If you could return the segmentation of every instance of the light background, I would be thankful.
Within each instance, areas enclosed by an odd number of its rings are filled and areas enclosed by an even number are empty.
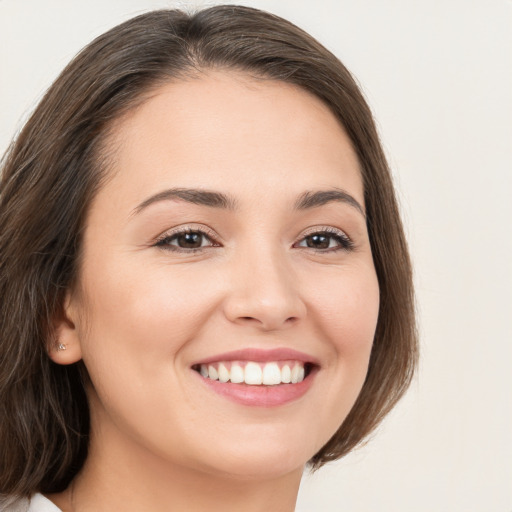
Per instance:
[[[415,263],[422,350],[420,371],[411,391],[365,447],[303,480],[296,511],[401,512],[512,512],[512,219],[512,0],[337,0],[244,0],[236,2],[265,9],[283,16],[310,32],[342,59],[359,80],[375,114],[395,177]],[[0,0],[0,149],[1,153],[44,91],[72,56],[95,36],[138,13],[157,7],[210,5],[214,2],[183,2],[136,0]]]

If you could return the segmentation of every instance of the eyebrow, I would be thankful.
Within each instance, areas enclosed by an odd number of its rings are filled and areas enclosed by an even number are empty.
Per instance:
[[[236,200],[228,195],[218,192],[197,189],[183,188],[173,188],[161,192],[154,195],[145,200],[134,209],[132,214],[137,214],[152,204],[163,201],[174,200],[182,200],[191,203],[215,208],[219,208],[233,210],[236,208]]]
[[[339,202],[344,203],[356,209],[366,218],[366,214],[362,206],[352,195],[341,189],[336,188],[328,190],[312,192],[308,191],[302,194],[297,200],[295,205],[295,209],[300,210],[304,210],[319,207],[332,202]]]
[[[236,199],[224,193],[199,189],[183,188],[172,188],[158,193],[148,198],[141,203],[132,211],[132,215],[137,214],[151,205],[158,202],[172,200],[180,200],[194,204],[223,209],[234,210],[238,207]],[[327,204],[331,202],[340,202],[348,205],[354,208],[365,217],[365,213],[363,208],[359,202],[351,195],[341,189],[336,188],[322,191],[307,191],[300,195],[296,201],[294,207],[295,210],[305,210],[319,207]]]

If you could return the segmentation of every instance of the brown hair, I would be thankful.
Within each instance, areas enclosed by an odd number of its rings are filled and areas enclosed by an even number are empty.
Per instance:
[[[82,50],[55,81],[4,158],[0,187],[0,374],[0,493],[27,497],[34,492],[57,492],[67,487],[87,457],[89,415],[83,380],[85,374],[82,362],[67,367],[54,364],[46,353],[52,341],[52,322],[61,312],[64,293],[73,286],[77,275],[84,219],[87,209],[107,170],[105,138],[114,121],[143,99],[152,87],[211,67],[242,70],[259,77],[293,83],[321,98],[343,125],[357,153],[362,170],[369,235],[380,288],[380,310],[368,374],[357,402],[335,435],[309,462],[315,468],[344,455],[371,433],[406,390],[412,377],[417,355],[411,268],[391,178],[370,111],[352,76],[339,60],[306,33],[279,17],[247,7],[217,6],[190,15],[177,10],[154,11],[138,16],[108,31]]]

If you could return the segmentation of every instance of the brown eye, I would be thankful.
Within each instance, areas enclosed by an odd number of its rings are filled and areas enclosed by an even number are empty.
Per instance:
[[[184,233],[180,234],[175,237],[176,243],[180,248],[198,248],[202,246],[204,236],[202,233],[194,232]]]
[[[166,236],[157,242],[156,246],[169,250],[180,251],[192,251],[201,249],[207,247],[211,247],[215,245],[207,234],[199,230],[188,230]]]
[[[326,252],[333,252],[341,249],[348,250],[353,249],[353,244],[346,234],[341,231],[336,230],[335,232],[325,231],[320,231],[306,236],[295,245],[296,247],[313,249]]]
[[[329,239],[333,237],[331,237],[321,234],[317,234],[306,237],[306,241],[307,247],[319,249],[325,249],[329,248],[331,240]]]

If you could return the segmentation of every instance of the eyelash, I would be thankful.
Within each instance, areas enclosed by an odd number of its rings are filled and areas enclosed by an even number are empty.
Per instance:
[[[216,244],[214,241],[214,233],[207,230],[203,227],[199,228],[191,227],[185,227],[187,228],[179,229],[170,233],[166,233],[159,238],[154,245],[164,250],[181,253],[191,254],[202,250],[206,248],[202,246],[197,248],[183,248],[169,244],[173,239],[177,239],[179,236],[183,236],[189,234],[198,234],[202,237],[206,238],[212,245],[206,247],[217,247],[221,244]]]
[[[203,228],[187,227],[170,233],[166,233],[156,240],[154,246],[158,247],[164,250],[180,253],[192,254],[204,250],[205,248],[218,247],[221,245],[213,241],[215,237],[213,232],[208,231]],[[354,244],[350,238],[342,231],[332,227],[321,227],[313,230],[307,233],[300,239],[298,243],[302,242],[315,235],[325,236],[330,239],[336,241],[339,245],[333,248],[329,247],[325,249],[316,249],[310,246],[309,248],[318,253],[330,253],[342,250],[349,251],[354,248]],[[175,245],[171,245],[171,241],[175,240],[179,237],[188,234],[197,234],[209,241],[211,245],[196,247],[198,248],[183,248]],[[296,247],[297,241],[293,246]]]
[[[342,231],[338,229],[331,227],[322,227],[320,228],[316,228],[310,231],[305,233],[299,242],[301,242],[312,236],[317,235],[322,235],[334,240],[339,243],[339,246],[332,248],[323,249],[319,249],[311,248],[315,251],[321,253],[332,252],[336,252],[341,250],[348,251],[352,250],[354,248],[354,244],[350,238]]]

